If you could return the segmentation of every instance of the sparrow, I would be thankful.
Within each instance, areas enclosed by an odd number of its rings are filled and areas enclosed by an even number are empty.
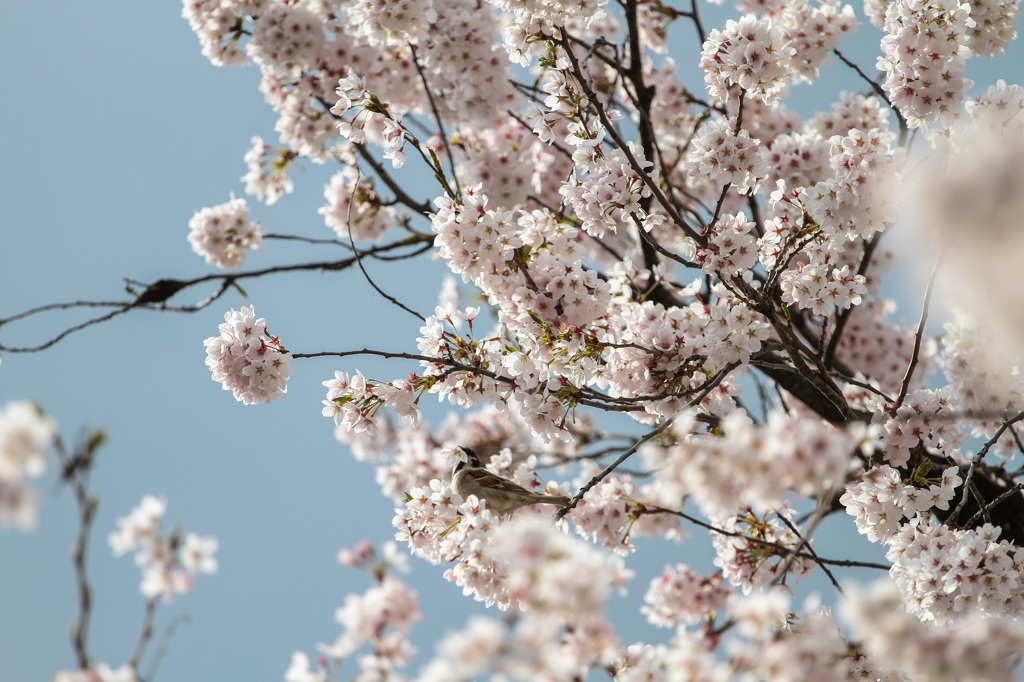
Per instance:
[[[501,515],[507,515],[521,507],[534,504],[551,504],[563,507],[570,503],[570,498],[565,496],[551,496],[532,492],[513,482],[484,469],[477,454],[469,447],[460,447],[466,456],[465,460],[458,461],[453,468],[452,477],[452,487],[464,500],[474,494],[478,499],[485,500],[487,508]]]

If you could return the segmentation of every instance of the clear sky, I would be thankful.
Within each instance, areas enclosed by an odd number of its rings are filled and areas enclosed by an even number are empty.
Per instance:
[[[113,558],[105,537],[145,493],[167,497],[167,522],[220,539],[219,574],[199,577],[193,592],[160,609],[158,629],[181,616],[157,675],[157,680],[281,680],[293,650],[312,652],[316,642],[332,642],[340,630],[332,618],[346,593],[368,587],[366,575],[335,563],[336,551],[366,538],[378,544],[391,537],[392,504],[378,492],[371,465],[356,463],[332,437],[333,424],[319,413],[324,381],[338,368],[390,380],[414,367],[365,359],[295,361],[287,396],[273,404],[245,408],[209,378],[202,340],[215,334],[225,310],[251,304],[294,353],[372,347],[398,351],[412,350],[419,322],[388,308],[355,271],[282,276],[247,282],[248,300],[233,292],[205,310],[187,315],[139,311],[72,336],[41,354],[5,354],[0,369],[0,400],[35,399],[58,421],[64,438],[73,442],[86,427],[103,427],[108,433],[91,485],[100,502],[88,561],[95,601],[91,649],[95,660],[121,665],[134,645],[143,611],[139,572],[130,557]],[[273,113],[261,99],[256,68],[218,69],[207,63],[176,2],[93,1],[89,2],[4,2],[0,8],[0,317],[49,302],[122,299],[124,277],[143,281],[200,275],[210,270],[186,243],[187,222],[196,210],[242,195],[243,156],[254,134],[276,145]],[[53,470],[41,483],[45,502],[35,532],[0,531],[0,682],[38,681],[74,664],[66,633],[76,607],[69,548],[77,527],[72,497],[55,484]],[[249,201],[268,232],[331,237],[316,210],[332,168],[307,164],[293,175],[297,190],[269,208]],[[415,560],[409,580],[418,591],[426,620],[412,637],[425,654],[442,631],[461,627],[468,613],[483,611],[440,577],[443,569]],[[625,643],[653,635],[635,611],[650,578],[668,561],[688,561],[704,572],[712,568],[704,535],[681,545],[647,547],[629,563],[638,573],[625,606],[616,604],[616,624]],[[432,311],[442,273],[437,263],[370,265],[371,272],[416,310]],[[34,345],[81,316],[54,313],[0,332],[7,345]],[[331,257],[331,252],[273,242],[246,261],[252,268]],[[820,535],[823,555],[877,557],[878,549],[851,533]],[[870,70],[879,33],[865,23],[846,49]],[[847,73],[833,67],[822,83],[827,92],[857,86]],[[1002,61],[1008,81],[1020,73],[1020,50]],[[972,59],[967,73],[987,85],[995,72],[980,75]],[[210,292],[191,290],[175,301],[194,302]]]

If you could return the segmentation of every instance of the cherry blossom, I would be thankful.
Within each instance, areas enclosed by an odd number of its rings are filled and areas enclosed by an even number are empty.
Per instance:
[[[258,223],[250,220],[248,216],[248,208],[244,199],[233,198],[227,203],[198,211],[189,222],[190,231],[188,238],[194,252],[205,257],[206,262],[221,268],[240,268],[244,264],[245,250],[258,250],[263,248],[263,229]]]
[[[675,566],[666,566],[663,575],[652,580],[644,599],[646,605],[640,609],[652,624],[663,627],[669,627],[682,623],[694,624],[709,614],[713,614],[725,608],[729,592],[722,584],[722,574],[716,574],[706,577],[701,576],[683,563]]]
[[[30,402],[13,400],[6,403],[0,410],[0,525],[15,525],[24,530],[30,530],[35,526],[39,504],[37,492],[29,485],[29,480],[40,477],[46,470],[49,458],[48,452],[56,437],[56,423],[52,418],[42,413],[39,407]]]
[[[977,25],[971,14],[971,5],[954,2],[922,0],[901,1],[890,4],[885,13],[884,26],[886,33],[881,45],[884,56],[878,59],[878,68],[887,74],[883,87],[890,94],[893,104],[900,108],[911,127],[924,127],[941,118],[947,122],[961,110],[965,92],[970,83],[962,78],[965,57],[969,56],[968,31]]]
[[[213,380],[220,382],[225,390],[231,390],[237,399],[246,404],[271,402],[287,391],[286,383],[291,373],[289,365],[292,358],[277,338],[268,335],[266,323],[263,318],[256,319],[253,305],[237,311],[232,310],[225,314],[225,322],[219,325],[220,335],[204,340],[207,351],[206,365],[211,369]]]
[[[730,86],[737,85],[753,98],[758,98],[767,103],[772,103],[790,79],[791,60],[796,51],[787,41],[782,30],[774,25],[770,19],[747,14],[738,21],[729,20],[724,31],[713,30],[704,44],[700,66],[706,71],[705,80],[709,93],[713,96],[727,99]]]
[[[431,315],[371,279],[374,288],[418,321],[385,350],[363,348],[347,337],[293,355],[249,306],[230,310],[205,346],[212,377],[244,404],[270,403],[286,392],[293,359],[330,356],[320,412],[393,506],[393,542],[343,549],[337,560],[372,576],[370,587],[345,596],[335,614],[341,633],[312,656],[299,650],[283,668],[287,682],[324,682],[352,671],[353,680],[583,680],[600,672],[619,682],[686,679],[1011,679],[1013,658],[1024,646],[1020,515],[1022,381],[1019,366],[1019,243],[1011,239],[1024,195],[1024,88],[1001,81],[969,97],[968,57],[1001,54],[1016,33],[1018,3],[995,0],[870,0],[855,8],[838,0],[738,0],[737,17],[707,31],[698,7],[671,9],[666,2],[586,0],[185,0],[182,12],[213,65],[257,65],[260,91],[276,116],[276,144],[255,136],[245,158],[245,192],[270,205],[292,190],[299,163],[330,165],[319,213],[337,239],[290,238],[358,251],[353,258],[312,268],[368,274],[362,256],[380,258],[402,283],[406,260],[423,253],[446,275]],[[166,501],[148,494],[107,539],[115,555],[134,553],[149,603],[189,591],[197,574],[216,572],[218,540],[163,527]],[[10,402],[0,414],[0,523],[32,524],[36,499],[27,481],[43,473],[51,446],[61,454],[53,423],[27,403]],[[713,573],[686,563],[687,546],[648,585],[639,613],[673,633],[658,644],[625,636],[605,611],[648,554],[640,536],[685,543],[697,532],[715,550]],[[454,602],[472,599],[495,609],[437,637],[434,657],[412,674],[412,631],[422,616],[415,591],[396,575],[424,562],[437,566]],[[192,248],[218,269],[240,268],[265,237],[242,198],[197,212],[189,223]],[[504,483],[573,499],[562,511],[528,506],[506,515],[452,489],[451,470],[463,447]],[[910,242],[918,260],[940,261],[921,307],[901,320],[881,281],[896,261],[889,234],[903,232],[910,215],[929,225]],[[817,554],[826,515],[845,524],[885,551],[885,562],[851,562],[889,575],[868,589],[840,582],[844,561]],[[786,99],[816,81],[833,56],[860,79],[864,94],[843,92],[811,114]],[[876,55],[880,86],[840,48],[861,14],[884,32]],[[938,331],[927,324],[944,279],[965,295],[970,312]],[[132,665],[114,670],[84,660],[56,680],[135,679]],[[795,604],[796,583],[815,570],[829,579],[834,592]],[[391,375],[359,369],[358,354],[411,362]],[[675,38],[678,23],[692,22],[702,44],[688,56]],[[240,273],[204,277],[224,284],[201,308],[230,290]],[[451,410],[434,424],[425,396]],[[268,277],[291,266],[241,274]],[[121,312],[149,305],[143,294]]]
[[[216,538],[188,533],[182,542],[180,531],[175,528],[166,533],[162,527],[163,516],[166,510],[166,501],[147,494],[130,514],[117,520],[118,528],[108,536],[108,541],[115,555],[120,556],[131,551],[135,552],[135,563],[141,568],[143,575],[139,590],[149,599],[161,598],[165,601],[170,601],[175,593],[184,594],[191,590],[195,576],[201,573],[216,573],[219,565],[213,555],[219,546]]]
[[[732,184],[738,192],[745,194],[756,189],[767,173],[767,167],[759,153],[759,142],[751,137],[745,129],[734,133],[735,122],[720,120],[711,123],[705,127],[700,135],[693,140],[687,166],[691,176],[699,175],[718,182]]]
[[[849,625],[853,635],[884,669],[913,678],[932,678],[937,676],[968,679],[1011,680],[1016,656],[1024,644],[1024,629],[1019,622],[983,618],[971,611],[965,619],[964,627],[953,630],[922,622],[903,610],[895,587],[887,581],[878,581],[867,588],[851,586],[850,598],[843,601],[840,608],[841,619]]]
[[[273,150],[258,136],[253,136],[251,148],[244,158],[248,171],[241,179],[246,183],[246,194],[253,195],[262,200],[268,205],[272,205],[284,194],[291,194],[295,186],[287,174],[289,163],[294,157],[294,153],[287,150],[281,150],[272,158],[268,158]]]

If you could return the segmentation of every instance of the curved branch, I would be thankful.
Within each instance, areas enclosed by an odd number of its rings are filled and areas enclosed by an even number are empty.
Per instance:
[[[0,320],[0,328],[9,323],[52,310],[70,309],[76,307],[113,307],[117,309],[66,329],[53,338],[39,345],[19,347],[0,345],[0,349],[12,353],[38,352],[49,348],[73,333],[106,321],[137,308],[177,312],[195,312],[206,307],[241,280],[288,272],[312,270],[337,271],[347,269],[358,262],[358,258],[354,256],[341,260],[275,266],[242,273],[214,273],[186,280],[162,279],[149,286],[132,300],[119,302],[85,301],[57,304],[48,304]],[[214,294],[191,306],[166,306],[166,300],[188,287],[219,280],[222,284]],[[433,238],[428,235],[414,235],[399,241],[371,248],[364,255],[380,254],[412,245],[426,243],[428,249]]]

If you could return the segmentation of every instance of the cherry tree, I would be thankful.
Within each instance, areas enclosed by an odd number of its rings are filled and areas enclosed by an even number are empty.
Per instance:
[[[382,494],[394,503],[394,542],[343,549],[338,560],[373,575],[373,587],[346,597],[336,614],[341,630],[282,661],[285,681],[415,680],[1010,679],[1024,643],[1022,440],[1024,384],[1014,362],[1024,339],[1018,310],[1024,90],[1001,81],[978,88],[964,76],[975,61],[1000,55],[1016,34],[1017,2],[916,0],[877,3],[737,1],[733,18],[710,28],[701,2],[579,0],[185,0],[183,13],[212,65],[258,65],[261,92],[277,116],[277,146],[255,136],[246,156],[245,197],[198,210],[188,225],[188,244],[215,269],[205,276],[130,283],[128,299],[54,304],[1,319],[5,357],[44,350],[89,326],[144,309],[183,313],[220,305],[225,320],[204,342],[211,377],[244,406],[281,400],[296,362],[329,358],[338,369],[324,378],[323,416],[356,460],[373,464]],[[161,602],[188,592],[198,575],[217,571],[217,538],[162,527],[168,501],[148,495],[107,533],[115,554],[135,553],[148,616],[129,660],[97,664],[88,653],[89,586],[79,573],[80,612],[72,637],[78,669],[57,673],[56,680],[135,680],[152,636],[152,618]],[[384,348],[353,348],[326,337],[317,348],[294,348],[288,330],[259,315],[259,300],[231,303],[246,282],[304,270],[349,271],[368,280],[380,297],[382,313],[416,317],[419,334]],[[92,523],[88,478],[102,435],[65,445],[52,418],[26,402],[9,402],[0,413],[0,523],[31,527],[38,500],[31,482],[53,460],[80,504],[81,530],[74,560],[82,562]],[[416,595],[401,577],[411,559],[445,567],[444,578],[492,609],[439,638],[433,658],[417,668],[409,638],[420,618]],[[318,212],[331,232],[316,240],[270,231],[250,216],[249,200],[272,204],[291,192],[301,163],[336,166]],[[605,605],[645,559],[639,535],[680,542],[679,559],[641,591],[643,616],[669,633],[662,642],[640,642],[609,619]],[[930,269],[917,325],[900,325],[881,289],[900,234],[910,235]],[[487,480],[571,500],[504,513],[485,486],[465,497],[452,486],[452,468],[468,456],[478,452]],[[792,92],[814,86],[822,66],[835,60],[859,76],[861,85],[803,118],[785,105]],[[840,517],[885,551],[886,563],[818,554],[814,538],[827,516]],[[425,315],[402,299],[404,266],[417,258],[437,258],[452,274]],[[28,316],[78,307],[106,310],[39,343],[14,345],[5,332]],[[246,253],[291,239],[312,242],[344,257],[246,270]],[[856,64],[839,47],[856,30],[878,33],[877,64]],[[372,379],[359,370],[361,355],[415,362],[416,372]],[[834,587],[825,604],[794,599],[797,581],[819,571]],[[924,332],[935,297],[949,298],[961,311],[938,338]],[[711,539],[717,570],[703,575],[684,560],[696,534]],[[877,570],[876,583],[849,583],[840,571],[855,566]],[[441,424],[429,424],[422,411],[428,399],[452,408]],[[370,261],[391,263],[390,277],[370,276]],[[623,414],[635,426],[625,434],[608,425]],[[704,82],[685,79],[683,63],[699,67]]]

